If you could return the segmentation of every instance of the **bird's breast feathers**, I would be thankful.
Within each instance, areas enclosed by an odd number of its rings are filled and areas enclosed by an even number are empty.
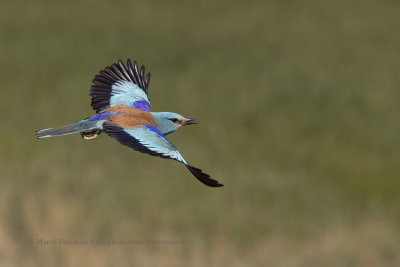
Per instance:
[[[128,129],[138,129],[141,125],[145,125],[150,126],[157,128],[157,125],[151,112],[140,110],[142,109],[133,108],[126,105],[120,104],[107,109],[106,112],[119,112],[108,117],[110,122],[121,127]]]

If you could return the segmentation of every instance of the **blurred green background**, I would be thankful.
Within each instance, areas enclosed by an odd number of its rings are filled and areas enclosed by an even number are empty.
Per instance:
[[[400,33],[400,2],[387,0],[345,1],[79,1],[19,1],[3,0],[0,4],[0,171],[0,265],[5,266],[400,266],[400,163]],[[199,125],[184,128],[169,137],[185,158],[224,184],[223,188],[209,188],[196,181],[187,170],[175,162],[147,156],[130,150],[105,135],[89,143],[76,135],[36,141],[33,130],[69,124],[92,115],[88,93],[94,75],[108,64],[128,57],[136,60],[152,73],[149,92],[153,111],[172,111],[200,120]],[[190,240],[185,245],[39,245],[36,238],[79,240]]]

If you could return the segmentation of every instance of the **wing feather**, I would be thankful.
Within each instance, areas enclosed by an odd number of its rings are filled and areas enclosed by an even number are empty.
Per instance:
[[[139,80],[137,76],[137,73],[135,72],[131,62],[129,58],[127,61],[128,69],[130,76],[135,84],[139,84]],[[135,63],[136,65],[136,62]]]
[[[134,102],[139,101],[144,101],[148,103],[148,105],[142,105],[143,110],[148,111],[150,106],[150,102],[147,95],[148,93],[148,87],[150,78],[150,74],[149,72],[145,78],[145,69],[143,65],[139,71],[136,61],[134,63],[133,67],[129,58],[127,61],[127,68],[120,59],[117,64],[113,64],[102,70],[94,77],[90,92],[91,98],[92,96],[91,105],[98,114],[107,108],[120,104],[124,104],[135,108]]]
[[[215,180],[210,178],[210,175],[204,173],[198,168],[191,166],[187,163],[173,144],[160,132],[155,127],[144,125],[136,129],[127,129],[114,124],[110,122],[105,122],[103,125],[104,132],[122,144],[140,152],[149,154],[149,155],[172,159],[183,163],[197,179],[206,185],[213,187],[217,187],[224,186]]]

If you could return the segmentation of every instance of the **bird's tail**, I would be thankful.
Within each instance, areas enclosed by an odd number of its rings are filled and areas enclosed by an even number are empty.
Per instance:
[[[74,124],[64,126],[55,128],[51,128],[35,131],[35,136],[39,139],[52,137],[66,135],[71,134],[88,131],[92,130],[97,129],[101,130],[101,125],[99,125],[98,121],[90,121],[86,119]]]

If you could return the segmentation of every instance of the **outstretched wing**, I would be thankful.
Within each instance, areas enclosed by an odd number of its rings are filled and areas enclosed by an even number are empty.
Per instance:
[[[212,179],[211,179],[209,175],[204,173],[199,169],[191,166],[187,163],[176,148],[162,133],[152,126],[143,125],[135,129],[127,129],[116,125],[110,122],[105,122],[103,125],[103,129],[105,133],[114,138],[120,143],[140,152],[149,154],[153,156],[159,156],[163,158],[168,158],[176,160],[186,165],[193,175],[203,183],[212,187],[218,187],[223,185]]]
[[[150,102],[147,96],[150,77],[150,72],[145,77],[145,70],[144,65],[139,69],[135,60],[133,67],[129,58],[127,61],[127,68],[120,59],[117,64],[113,64],[107,67],[94,77],[90,92],[91,98],[91,105],[96,112],[98,113],[107,108],[121,104],[140,109],[148,112],[150,108]]]

